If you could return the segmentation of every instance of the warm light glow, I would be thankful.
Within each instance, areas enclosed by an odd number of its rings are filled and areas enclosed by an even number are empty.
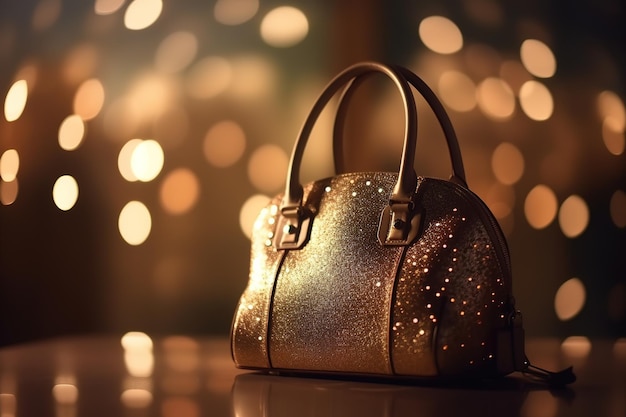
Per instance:
[[[139,181],[148,182],[156,178],[163,168],[164,160],[164,153],[162,148],[158,142],[150,139],[142,141],[136,145],[132,152],[130,160],[130,166],[133,174]]]
[[[142,120],[151,121],[165,113],[172,106],[178,87],[171,78],[155,73],[145,73],[135,80],[126,98],[126,112],[130,112],[130,115],[137,120]]]
[[[536,229],[541,229],[545,228],[555,219],[557,212],[557,199],[553,191],[548,187],[544,185],[537,185],[529,192],[525,200],[524,207],[525,216],[529,224]]]
[[[477,92],[478,105],[482,112],[487,116],[497,120],[504,120],[509,118],[513,115],[515,108],[515,97],[512,90],[506,82],[498,78],[490,77],[481,82],[478,87]]]
[[[266,57],[258,55],[249,55],[239,57],[232,62],[233,70],[233,80],[230,87],[232,94],[241,99],[270,98],[274,96],[276,90],[277,80],[277,72],[271,61],[269,61]]]
[[[142,203],[138,201],[131,201],[124,206],[120,213],[118,221],[118,229],[123,239],[129,244],[135,246],[144,243],[150,233],[152,225],[152,221],[150,213],[147,207]]]
[[[79,115],[84,120],[90,120],[97,116],[101,110],[104,103],[105,93],[104,88],[99,80],[95,79],[89,79],[81,84],[76,93],[74,98],[74,102],[73,106],[75,114]]]
[[[582,234],[588,225],[589,221],[589,210],[587,204],[580,196],[572,195],[563,202],[560,208],[558,218],[561,229],[564,235],[570,238],[574,238]]]
[[[602,135],[603,141],[608,151],[612,154],[618,156],[624,153],[626,145],[626,140],[623,129],[617,119],[611,116],[609,116],[604,119],[602,126]]]
[[[154,367],[153,342],[151,338],[146,334],[142,332],[132,331],[134,332],[128,332],[121,337],[121,344],[124,350],[124,362],[128,372],[131,376],[144,378],[152,375]]]
[[[187,67],[195,58],[198,50],[198,41],[195,35],[186,31],[178,31],[171,34],[164,39],[159,46],[156,52],[155,61],[155,65],[158,70],[167,73],[175,73],[180,71]]]
[[[28,86],[27,81],[22,79],[23,80],[16,81],[9,89],[6,96],[4,106],[4,114],[7,121],[12,122],[20,118],[25,108],[28,96]]]
[[[53,187],[52,195],[55,205],[60,209],[64,211],[68,211],[76,204],[79,194],[79,189],[78,184],[72,176],[68,175],[63,175],[57,179]]]
[[[561,345],[562,351],[568,356],[579,359],[586,358],[591,351],[592,347],[590,340],[584,336],[570,336],[563,341]]]
[[[125,2],[125,0],[96,0],[94,6],[94,10],[96,14],[100,15],[104,15],[113,14],[121,8]]]
[[[613,222],[617,227],[622,228],[626,228],[626,193],[621,190],[617,190],[612,194],[610,201],[610,212],[611,218]]]
[[[198,200],[200,192],[200,186],[199,181],[195,174],[188,168],[179,168],[168,173],[163,182],[160,189],[160,200],[164,210],[170,214],[178,215],[186,213],[194,207]]]
[[[442,54],[452,54],[462,49],[463,45],[463,37],[461,31],[455,23],[446,17],[440,16],[431,16],[422,20],[419,25],[419,36],[426,47],[435,52]]]
[[[58,19],[61,13],[62,5],[60,0],[41,0],[37,5],[33,13],[32,26],[34,30],[41,31],[50,28]]]
[[[84,137],[85,131],[85,125],[80,115],[70,115],[60,124],[58,135],[58,141],[61,148],[68,151],[75,150],[81,143]]]
[[[217,167],[227,167],[232,165],[238,161],[244,153],[246,145],[246,138],[243,129],[235,122],[230,120],[226,120],[217,123],[210,128],[205,136],[203,144],[203,149],[205,157],[210,164]]]
[[[476,108],[476,87],[473,81],[466,75],[457,71],[451,70],[443,73],[440,78],[438,83],[439,93],[441,98],[445,104],[454,110],[461,112],[466,112]]]
[[[554,105],[552,95],[545,85],[537,81],[531,80],[523,84],[519,93],[520,105],[525,114],[532,120],[541,121],[547,120],[552,115]]]
[[[259,8],[259,0],[217,0],[214,7],[214,17],[217,22],[227,25],[239,25],[253,18],[256,14]]]
[[[262,209],[268,205],[270,201],[270,198],[264,195],[258,194],[250,197],[245,201],[241,208],[239,216],[239,223],[244,235],[250,239],[252,234],[254,224]]]
[[[134,388],[123,390],[120,398],[125,407],[135,409],[140,409],[149,407],[152,403],[153,399],[153,394],[149,391],[144,389]]]
[[[508,185],[512,185],[518,182],[521,178],[524,172],[524,168],[525,164],[523,155],[517,147],[510,143],[504,142],[497,146],[492,156],[491,163],[494,174],[497,180],[503,184]]]
[[[141,30],[149,27],[160,17],[163,6],[162,0],[133,0],[126,10],[124,17],[124,23],[127,28],[131,30]]]
[[[128,374],[135,377],[146,378],[152,376],[154,369],[154,356],[151,350],[132,349],[134,350],[128,350],[124,352],[124,361]]]
[[[266,14],[261,23],[260,31],[262,38],[268,45],[281,48],[294,46],[299,43],[307,36],[309,29],[308,21],[304,13],[295,7],[287,6],[282,6],[274,9]]]
[[[192,97],[198,99],[207,99],[212,98],[223,92],[230,86],[233,75],[233,70],[231,64],[226,59],[218,57],[206,57],[192,67],[187,77],[186,84],[187,93]]]
[[[19,171],[20,161],[18,152],[14,149],[9,149],[4,152],[0,158],[0,179],[6,182],[12,182],[16,177]]]
[[[75,385],[63,383],[54,385],[52,390],[53,396],[55,400],[58,404],[68,405],[69,404],[77,404],[79,394],[78,389]]]
[[[152,350],[154,345],[152,340],[149,335],[143,332],[132,331],[124,334],[121,338],[120,343],[124,350]]]
[[[623,100],[615,93],[613,91],[605,90],[598,95],[597,102],[598,113],[602,121],[603,119],[612,118],[611,127],[616,131],[624,132],[626,129],[626,111]]]
[[[248,163],[248,177],[251,183],[258,189],[265,192],[275,192],[284,185],[288,162],[288,158],[284,150],[276,145],[268,144],[260,147],[253,152]]]
[[[577,278],[571,278],[562,284],[557,291],[554,300],[554,306],[557,317],[561,320],[564,321],[570,320],[580,313],[586,301],[586,291],[583,282]]]
[[[134,182],[138,180],[133,171],[131,165],[131,159],[135,149],[144,140],[138,139],[131,139],[122,147],[118,156],[118,168],[120,173],[124,179],[130,182]]]
[[[13,204],[17,198],[19,187],[17,178],[10,182],[0,181],[0,203],[5,206]]]
[[[83,81],[93,74],[97,67],[99,59],[98,51],[94,45],[84,43],[72,49],[65,58],[62,70],[64,79],[69,83],[73,85]]]
[[[527,39],[521,44],[520,53],[521,60],[525,68],[532,74],[541,78],[550,78],[556,73],[556,59],[551,49],[544,43],[535,39]]]

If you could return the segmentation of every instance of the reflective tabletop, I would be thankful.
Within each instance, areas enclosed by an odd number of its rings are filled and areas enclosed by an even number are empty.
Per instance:
[[[595,416],[626,417],[626,341],[581,341],[566,346],[556,340],[536,339],[527,341],[527,353],[536,365],[554,370],[573,364],[578,380],[568,389],[550,390],[518,375],[491,382],[452,385],[395,383],[273,376],[238,370],[232,365],[228,339],[179,336],[149,337],[142,333],[130,333],[123,336],[88,336],[57,339],[0,348],[0,417],[56,416],[61,417],[100,416],[149,416],[182,417],[219,416],[254,417],[337,416],[345,417],[456,416]]]

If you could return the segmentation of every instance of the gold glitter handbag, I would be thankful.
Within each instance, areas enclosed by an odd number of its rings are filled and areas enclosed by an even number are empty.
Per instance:
[[[523,332],[519,315],[514,306],[508,248],[499,225],[484,203],[467,188],[461,155],[452,125],[436,96],[420,78],[403,68],[368,62],[348,67],[330,82],[313,107],[294,146],[284,193],[274,198],[260,213],[253,230],[249,281],[236,310],[231,333],[232,356],[237,367],[283,373],[313,373],[408,378],[431,377],[493,377],[519,370],[533,372],[525,358]],[[318,116],[329,101],[341,88],[347,86],[337,113],[340,121],[354,83],[373,73],[382,73],[391,79],[401,94],[406,122],[402,157],[399,172],[347,172],[301,186],[299,173],[305,145]],[[417,177],[413,168],[417,134],[417,110],[409,82],[421,93],[435,113],[445,133],[454,172],[450,180]],[[336,165],[342,150],[337,144],[335,151]]]

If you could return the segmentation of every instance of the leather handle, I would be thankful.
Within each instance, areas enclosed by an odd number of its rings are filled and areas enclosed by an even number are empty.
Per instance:
[[[349,67],[337,75],[326,87],[313,106],[300,132],[292,152],[281,210],[284,214],[291,213],[295,215],[300,211],[302,202],[303,188],[300,182],[300,168],[305,147],[314,125],[322,111],[333,96],[343,87],[366,74],[375,73],[382,73],[392,80],[400,93],[403,102],[405,117],[405,127],[404,142],[398,178],[389,201],[410,203],[417,184],[417,179],[413,168],[415,155],[417,132],[417,113],[414,97],[409,84],[400,69],[374,62],[363,62]]]
[[[401,67],[396,67],[396,70],[413,85],[416,89],[424,98],[433,111],[444,133],[447,144],[452,167],[451,181],[459,183],[467,188],[467,184],[464,169],[461,153],[456,134],[449,118],[443,106],[431,88],[419,77],[408,69]],[[339,174],[345,172],[344,162],[345,160],[343,146],[343,141],[345,122],[349,103],[354,93],[360,84],[366,79],[368,74],[355,79],[346,87],[341,96],[337,110],[335,120],[333,131],[333,153],[335,172]]]

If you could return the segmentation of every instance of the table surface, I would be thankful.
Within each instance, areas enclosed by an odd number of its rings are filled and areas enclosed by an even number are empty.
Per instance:
[[[182,336],[149,337],[140,333],[125,336],[85,336],[42,341],[0,349],[0,417],[56,416],[60,417],[137,416],[189,417],[212,416],[261,417],[339,416],[343,417],[460,416],[591,416],[626,417],[626,341],[592,341],[590,347],[586,342],[565,350],[557,340],[537,339],[527,341],[527,353],[536,365],[553,369],[572,364],[579,379],[569,389],[553,391],[516,375],[490,383],[449,386],[405,384],[273,376],[237,370],[231,361],[228,341],[223,338],[202,338]]]

